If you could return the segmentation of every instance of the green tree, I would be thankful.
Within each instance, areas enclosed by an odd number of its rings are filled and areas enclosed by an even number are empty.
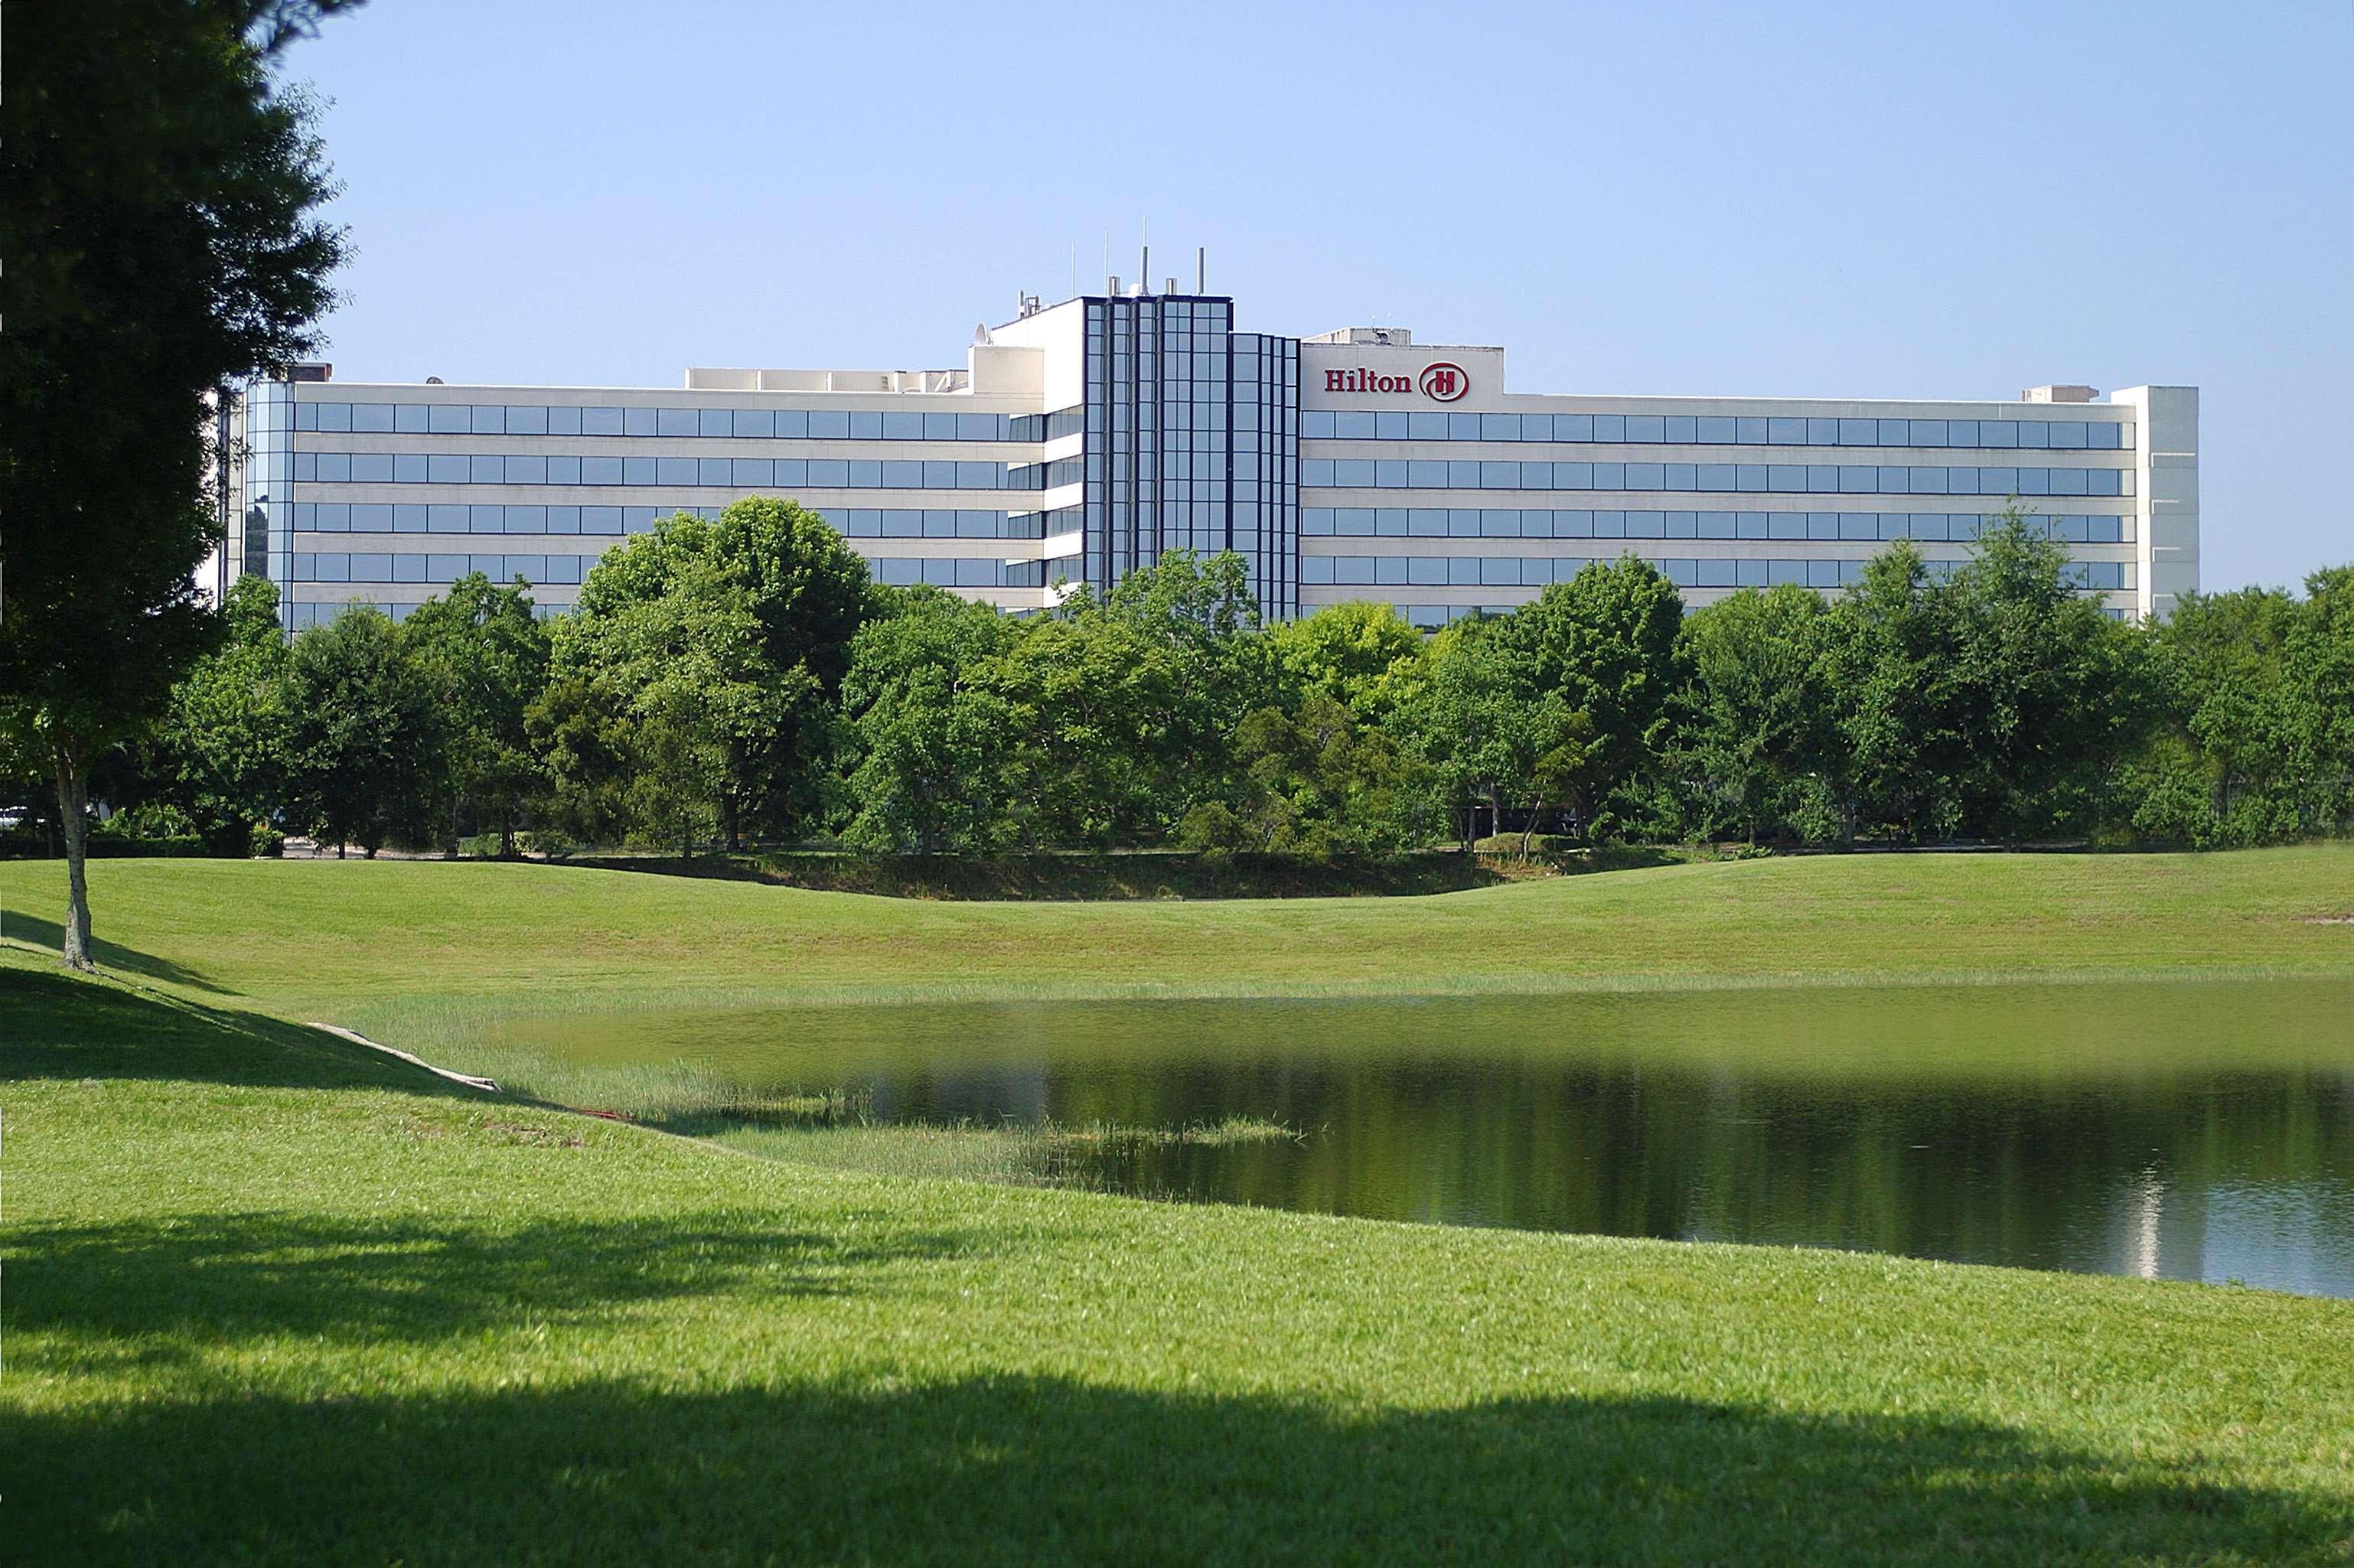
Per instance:
[[[1842,842],[1850,842],[1864,825],[1891,828],[1913,838],[1953,832],[1960,818],[1953,779],[1960,744],[1952,726],[1953,700],[1947,687],[1954,667],[1947,625],[1931,591],[1928,567],[1910,541],[1899,541],[1869,559],[1861,578],[1834,604],[1828,628],[1828,657],[1844,763],[1834,768],[1833,785]]]
[[[1476,845],[1478,807],[1488,807],[1491,832],[1501,832],[1504,811],[1517,806],[1533,810],[1546,799],[1562,800],[1570,788],[1568,763],[1582,765],[1591,733],[1591,717],[1570,709],[1560,688],[1540,689],[1523,630],[1508,618],[1459,620],[1435,635],[1426,674],[1394,721],[1408,736],[1442,810],[1462,825],[1461,846],[1468,856]]]
[[[1189,701],[1169,650],[1156,647],[1135,627],[1084,604],[1076,611],[1043,621],[1028,630],[984,675],[990,692],[1003,706],[1012,726],[1016,830],[1024,847],[1140,842],[1157,836],[1166,821],[1172,720]]]
[[[1206,800],[1192,808],[1181,827],[1181,842],[1190,848],[1229,852],[1242,850],[1328,860],[1393,855],[1413,845],[1422,823],[1414,768],[1387,733],[1360,722],[1336,695],[1311,689],[1290,709],[1264,707],[1245,717],[1234,739],[1234,762],[1243,783],[1236,801]]]
[[[1823,778],[1836,745],[1832,704],[1823,668],[1829,607],[1814,591],[1787,583],[1767,590],[1745,589],[1692,612],[1682,628],[1683,662],[1689,673],[1677,729],[1676,770],[1700,796],[1691,825],[1709,834],[1728,822],[1754,842],[1788,824],[1813,837],[1825,832]]]
[[[1165,762],[1191,778],[1214,759],[1242,718],[1276,694],[1273,650],[1266,637],[1259,607],[1247,588],[1247,562],[1230,549],[1206,556],[1178,549],[1123,578],[1105,599],[1099,614],[1103,620],[1124,627],[1170,667],[1181,701],[1163,715],[1169,753]]]
[[[2323,831],[2345,816],[2349,802],[2346,568],[2333,568],[2308,578],[2308,599],[2258,587],[2219,595],[2188,597],[2153,633],[2153,652],[2167,701],[2157,734],[2126,773],[2133,828],[2147,837],[2215,848],[2283,842]]]
[[[2321,569],[2306,577],[2303,610],[2291,629],[2286,650],[2289,677],[2304,694],[2309,718],[2317,825],[2342,832],[2354,823],[2354,566]]]
[[[23,6],[9,16],[10,88],[0,102],[1,252],[8,259],[8,329],[0,337],[0,724],[46,760],[58,794],[69,863],[64,962],[91,968],[84,846],[90,770],[102,751],[160,718],[176,682],[217,637],[217,619],[193,583],[193,572],[221,540],[204,500],[209,455],[206,398],[215,388],[313,352],[312,323],[333,300],[324,280],[344,257],[343,234],[312,215],[332,188],[303,99],[273,87],[269,62],[282,44],[337,5],[333,0],[119,0],[109,5]]]
[[[404,634],[442,692],[452,800],[472,815],[476,831],[493,826],[500,835],[502,855],[514,853],[514,835],[529,806],[546,789],[546,770],[527,729],[526,712],[547,684],[550,654],[547,627],[535,615],[525,582],[496,587],[483,574],[471,574],[455,582],[448,594],[419,604],[402,624]]]
[[[857,632],[843,695],[852,768],[844,783],[851,815],[843,837],[857,847],[895,852],[981,852],[1002,847],[1015,832],[1014,779],[1009,765],[1015,738],[1011,707],[992,683],[998,662],[1021,637],[1020,624],[990,606],[968,601],[936,587],[877,590],[883,611]]]
[[[1231,740],[1243,717],[1267,702],[1274,690],[1272,661],[1241,557],[1228,551],[1204,559],[1179,550],[1124,578],[1100,604],[1078,595],[1056,617],[1035,625],[997,662],[991,683],[1013,718],[1023,836],[1026,842],[1133,843],[1163,840],[1202,801],[1232,798]]]
[[[710,522],[682,514],[604,556],[590,572],[551,650],[553,677],[573,718],[597,712],[644,732],[616,745],[571,747],[551,758],[561,791],[576,801],[594,793],[614,800],[617,779],[564,771],[609,765],[648,775],[617,792],[648,810],[660,801],[665,839],[693,837],[684,791],[705,789],[717,832],[735,846],[748,827],[782,833],[797,832],[822,805],[832,753],[839,694],[870,594],[866,565],[821,517],[788,501],[747,497]],[[543,732],[562,729],[561,715],[543,713]],[[584,682],[599,694],[589,698],[574,683]]]
[[[1276,625],[1269,632],[1275,661],[1285,687],[1299,694],[1320,693],[1340,702],[1360,719],[1378,724],[1398,705],[1427,659],[1426,639],[1403,619],[1389,601],[1355,601],[1324,607],[1307,616]]]
[[[2078,590],[2064,545],[2031,534],[2015,506],[1982,535],[1970,559],[1931,592],[1931,608],[1944,622],[1948,662],[1942,673],[1955,748],[1952,762],[1954,808],[1967,832],[2012,837],[2092,829],[2105,804],[2105,786],[2136,741],[2150,707],[2141,640]]]
[[[1659,760],[1666,747],[1674,696],[1682,683],[1679,662],[1683,602],[1674,588],[1653,566],[1630,555],[1584,567],[1569,583],[1557,583],[1502,623],[1501,633],[1528,662],[1533,698],[1557,694],[1560,703],[1536,707],[1531,719],[1537,731],[1529,744],[1569,771],[1543,784],[1544,798],[1574,805],[1589,835],[1603,836],[1611,827],[1610,802]],[[1587,736],[1573,751],[1561,749],[1574,715]]]
[[[374,606],[355,604],[329,622],[297,636],[291,652],[289,675],[293,717],[291,733],[292,814],[343,853],[348,843],[359,843],[370,859],[387,843],[421,845],[435,842],[446,810],[448,769],[441,685],[393,621]]]
[[[277,587],[262,577],[248,576],[231,586],[224,605],[225,641],[219,650],[197,660],[173,692],[171,706],[158,733],[144,749],[143,768],[154,797],[184,811],[213,853],[248,853],[258,828],[270,821],[283,803],[291,782],[293,708],[288,683],[289,650],[280,624]]]
[[[618,842],[629,833],[631,825],[628,794],[633,736],[620,691],[567,665],[563,647],[568,618],[554,628],[551,651],[552,674],[547,687],[525,710],[526,729],[534,750],[543,762],[549,789],[538,807],[543,825],[572,840],[586,843]]]

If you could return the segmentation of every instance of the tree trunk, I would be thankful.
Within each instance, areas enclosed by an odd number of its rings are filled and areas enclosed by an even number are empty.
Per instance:
[[[87,768],[84,759],[75,756],[69,747],[60,744],[54,750],[55,771],[68,874],[69,900],[61,943],[62,963],[69,969],[94,972],[96,968],[91,953],[90,918],[86,881],[87,829]]]
[[[1544,808],[1543,800],[1540,800],[1532,805],[1522,833],[1520,853],[1521,861],[1526,862],[1530,856],[1535,825]]]

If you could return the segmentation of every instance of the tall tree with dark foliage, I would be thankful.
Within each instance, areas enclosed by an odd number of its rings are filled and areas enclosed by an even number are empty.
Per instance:
[[[334,299],[325,280],[345,255],[344,235],[314,214],[332,185],[304,99],[272,83],[271,58],[343,0],[105,0],[104,4],[16,6],[7,17],[10,79],[0,110],[0,251],[7,261],[6,327],[0,343],[0,720],[54,777],[67,847],[69,897],[62,948],[68,966],[92,967],[83,853],[90,769],[103,750],[161,715],[174,683],[217,636],[217,620],[193,581],[219,532],[207,502],[208,393],[314,351],[312,324]]]

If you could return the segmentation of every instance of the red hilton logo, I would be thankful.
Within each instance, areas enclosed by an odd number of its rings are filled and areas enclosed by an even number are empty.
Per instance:
[[[1326,392],[1365,394],[1403,395],[1416,391],[1437,402],[1452,402],[1461,398],[1469,392],[1469,376],[1460,366],[1449,362],[1437,362],[1426,366],[1415,381],[1405,376],[1382,374],[1361,368],[1326,370]]]
[[[1461,367],[1451,363],[1438,362],[1426,366],[1419,378],[1419,388],[1425,396],[1440,402],[1452,402],[1463,397],[1469,391],[1469,378]]]

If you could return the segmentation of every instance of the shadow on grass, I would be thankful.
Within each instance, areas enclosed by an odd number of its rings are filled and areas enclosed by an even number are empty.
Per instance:
[[[1666,1398],[1520,1398],[1453,1408],[1352,1412],[1303,1400],[1140,1392],[1043,1375],[853,1385],[792,1383],[790,1345],[777,1345],[770,1385],[703,1389],[615,1381],[402,1397],[374,1393],[159,1401],[8,1417],[15,1562],[791,1563],[1810,1563],[2341,1562],[2350,1527],[2341,1502],[2223,1483],[2201,1473],[2058,1450],[1993,1426],[1918,1417],[1817,1418]]]
[[[520,1320],[557,1324],[603,1318],[638,1302],[737,1294],[761,1299],[879,1291],[878,1268],[969,1255],[990,1244],[949,1233],[895,1235],[861,1245],[751,1215],[678,1213],[635,1220],[541,1221],[525,1224],[406,1218],[333,1220],[261,1213],[16,1229],[8,1238],[8,1328],[17,1335],[55,1336],[48,1344],[11,1346],[20,1367],[104,1360],[111,1346],[157,1336],[208,1350],[277,1336],[342,1344],[425,1343]],[[531,1143],[562,1139],[562,1132],[499,1123]]]
[[[466,1095],[471,1093],[425,1070],[329,1034],[257,1013],[201,1004],[57,971],[0,966],[0,1079],[158,1079],[270,1086],[398,1089],[423,1095]]]
[[[231,995],[236,993],[173,961],[124,948],[95,936],[90,946],[100,968],[217,995]],[[63,933],[61,925],[11,908],[6,913],[5,936],[47,952],[54,959],[62,950]]]

